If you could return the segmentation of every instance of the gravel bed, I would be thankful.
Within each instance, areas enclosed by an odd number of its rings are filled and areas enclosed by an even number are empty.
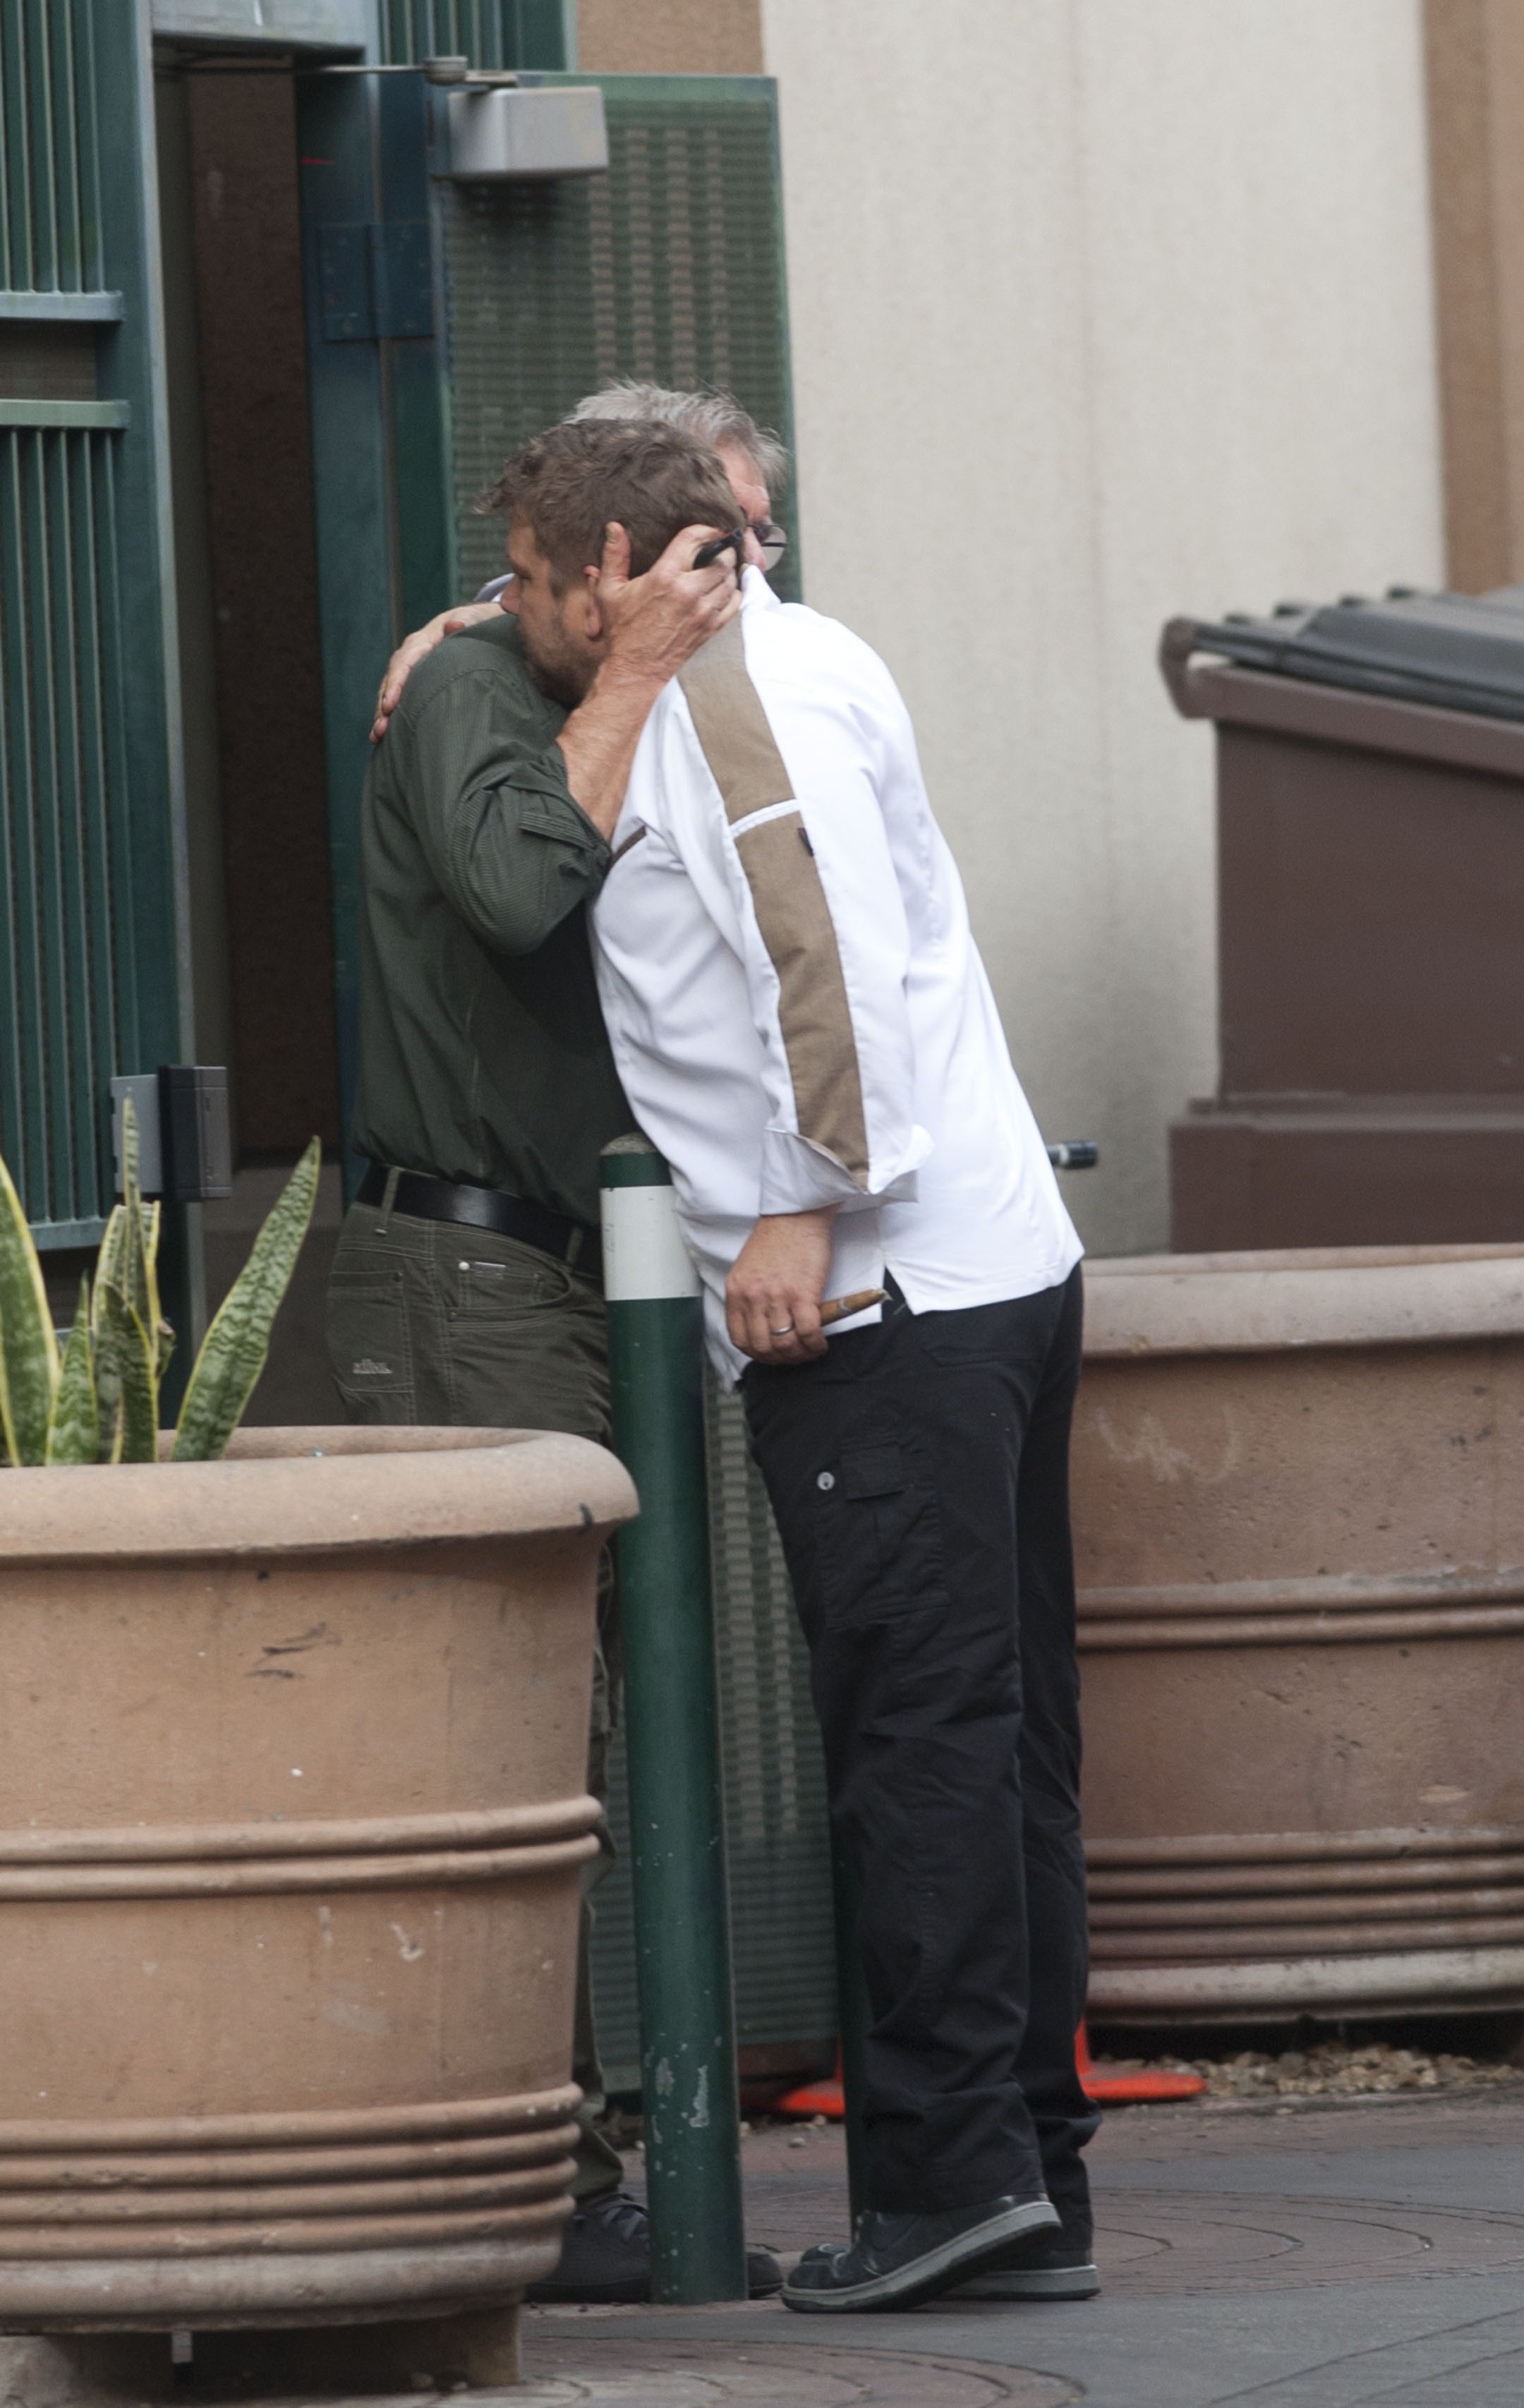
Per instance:
[[[1508,2061],[1377,2042],[1360,2044],[1327,2040],[1275,2054],[1245,2048],[1229,2057],[1155,2059],[1146,2070],[1196,2071],[1206,2080],[1205,2098],[1223,2100],[1248,2100],[1290,2097],[1346,2096],[1413,2091],[1454,2091],[1520,2081],[1521,2068]],[[1096,2057],[1096,2072],[1103,2075],[1144,2069],[1145,2060]]]

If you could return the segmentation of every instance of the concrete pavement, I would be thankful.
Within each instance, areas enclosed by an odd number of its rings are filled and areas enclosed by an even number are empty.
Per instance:
[[[1089,2408],[1519,2408],[1524,2401],[1524,2083],[1504,2089],[1439,2099],[1402,2097],[1267,2108],[1223,2105],[1130,2109],[1110,2114],[1093,2151],[1103,2296],[1075,2306],[934,2306],[904,2316],[804,2320],[773,2304],[706,2310],[531,2312],[524,2337],[527,2390],[503,2396],[520,2408],[575,2401],[663,2408],[1055,2408],[1083,2399]],[[846,2231],[844,2158],[839,2132],[769,2130],[745,2143],[750,2234],[786,2254]]]

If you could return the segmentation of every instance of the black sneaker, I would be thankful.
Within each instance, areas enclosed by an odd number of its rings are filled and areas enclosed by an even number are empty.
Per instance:
[[[648,2303],[651,2290],[649,2222],[645,2207],[626,2193],[618,2191],[598,2195],[578,2204],[567,2227],[560,2258],[552,2275],[529,2286],[525,2296],[533,2303],[624,2305]],[[748,2249],[745,2257],[749,2298],[771,2297],[783,2286],[783,2274],[775,2258],[767,2251]]]
[[[784,2304],[798,2313],[832,2313],[908,2308],[943,2294],[968,2276],[980,2272],[1019,2239],[1059,2231],[1060,2218],[1044,2194],[1019,2197],[1011,2194],[970,2208],[921,2214],[866,2211],[859,2218],[852,2243],[817,2245],[805,2253],[783,2286]]]
[[[1061,2220],[1058,2233],[1034,2234],[1010,2246],[970,2281],[958,2286],[952,2297],[998,2300],[1074,2300],[1095,2297],[1101,2286],[1093,2256],[1093,2221],[1087,2183],[1080,2170],[1067,2174],[1060,2169],[1058,2184],[1049,2172],[1050,2193]]]
[[[1100,2287],[1099,2273],[1089,2246],[1067,2246],[1062,2239],[1055,2243],[1044,2236],[1018,2254],[1014,2249],[1007,2252],[1011,2263],[987,2266],[985,2272],[955,2286],[946,2296],[953,2299],[997,2300],[1080,2300],[1097,2296]]]

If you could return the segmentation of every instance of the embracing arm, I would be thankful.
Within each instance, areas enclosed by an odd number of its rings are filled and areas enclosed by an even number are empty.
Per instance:
[[[390,658],[378,694],[375,717],[369,733],[372,744],[381,741],[411,671],[448,636],[502,617],[500,601],[496,597],[485,602],[460,605],[436,615],[419,629],[409,635]]]

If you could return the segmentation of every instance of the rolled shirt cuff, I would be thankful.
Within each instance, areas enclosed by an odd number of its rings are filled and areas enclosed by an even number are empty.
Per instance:
[[[916,1197],[918,1169],[931,1153],[932,1140],[924,1129],[913,1125],[891,1174],[865,1187],[832,1154],[795,1131],[770,1126],[764,1132],[760,1183],[759,1213],[763,1215],[798,1213],[833,1207],[847,1212],[877,1208],[884,1202],[913,1202]]]

